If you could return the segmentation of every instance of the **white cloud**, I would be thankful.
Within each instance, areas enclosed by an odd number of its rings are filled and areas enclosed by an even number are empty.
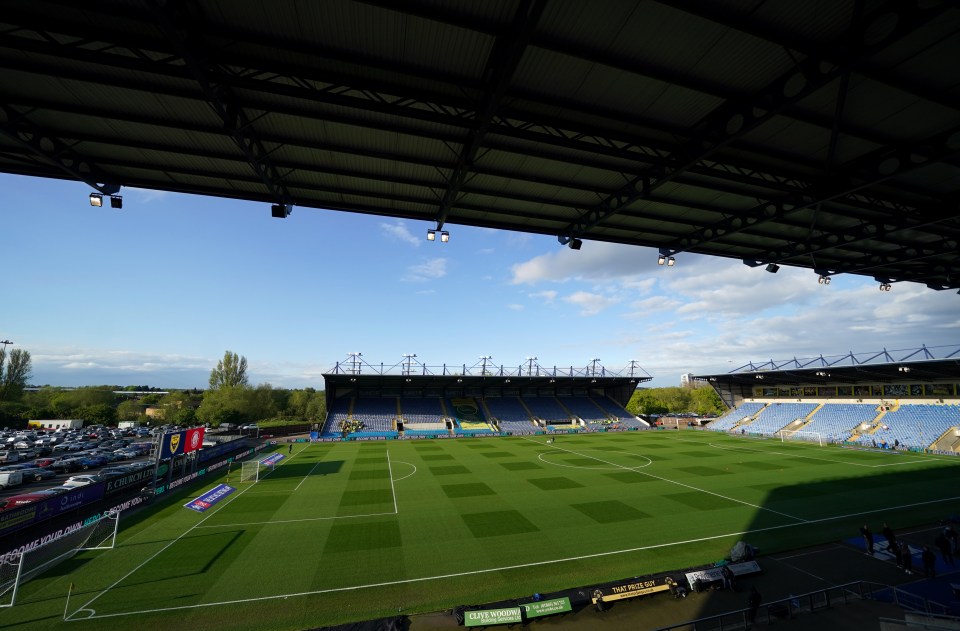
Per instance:
[[[507,308],[514,311],[522,311],[524,310],[524,306],[520,304],[512,303],[507,305]]]
[[[599,242],[585,242],[582,249],[578,251],[560,247],[555,251],[535,257],[527,261],[511,266],[512,284],[535,284],[546,281],[564,282],[576,279],[590,281],[608,281],[612,279],[638,276],[643,273],[653,272],[657,268],[655,251],[646,248]]]
[[[543,290],[545,291],[535,292],[527,295],[531,298],[542,298],[545,304],[552,304],[555,300],[558,294],[557,290]]]
[[[416,265],[409,266],[402,280],[406,282],[425,282],[441,278],[446,275],[446,269],[447,259],[441,257],[428,260]]]
[[[620,301],[602,295],[584,291],[579,291],[564,297],[563,301],[579,306],[581,310],[579,315],[588,316],[592,316],[615,304]]]
[[[421,240],[412,234],[404,223],[399,221],[393,224],[384,222],[380,224],[381,231],[391,239],[403,242],[416,247],[421,246]]]

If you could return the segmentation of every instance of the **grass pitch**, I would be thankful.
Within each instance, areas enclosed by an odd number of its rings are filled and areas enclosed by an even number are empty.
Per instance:
[[[719,560],[739,540],[749,541],[766,553],[855,536],[863,522],[900,528],[958,513],[958,458],[870,451],[734,437],[712,432],[653,431],[561,436],[551,445],[542,437],[300,444],[271,474],[256,483],[237,484],[238,491],[204,514],[180,506],[222,479],[122,521],[116,549],[82,554],[22,588],[17,607],[0,611],[0,627],[15,628],[129,629],[190,623],[192,629],[300,629],[393,614],[435,610],[681,568]]]

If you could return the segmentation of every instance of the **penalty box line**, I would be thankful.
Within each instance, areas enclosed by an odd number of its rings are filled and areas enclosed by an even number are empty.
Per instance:
[[[355,591],[454,578],[551,565],[666,548],[764,532],[807,526],[813,523],[820,523],[843,520],[878,513],[882,511],[900,510],[919,506],[960,500],[960,496],[945,498],[816,519],[805,522],[779,525],[665,543],[535,562],[416,578],[292,593],[216,602],[95,615],[81,619],[87,620],[139,615],[264,601],[306,596]],[[74,621],[71,617],[68,621]]]
[[[222,528],[233,527],[284,524],[303,522],[318,521],[384,516],[395,515],[399,514],[396,494],[392,471],[392,464],[388,450],[386,453],[388,465],[388,474],[390,478],[393,504],[394,510],[391,512],[385,512],[370,514],[346,515],[304,518],[283,520],[273,520],[257,522],[201,525],[194,526],[198,528]]]
[[[208,515],[186,530],[159,550],[146,559],[126,574],[99,593],[67,617],[65,621],[73,621],[75,615],[81,611],[96,611],[88,608],[92,603],[114,588],[163,552],[168,549],[207,520],[215,515],[221,510],[230,504],[237,498],[254,486],[251,485],[217,507]],[[262,477],[267,477],[277,469],[273,469]],[[290,456],[291,460],[304,450]],[[82,618],[86,620],[91,618]]]
[[[651,477],[655,479],[673,484],[699,492],[722,498],[737,503],[776,514],[801,522],[807,522],[808,520],[741,500],[722,495],[721,494],[698,488],[681,482],[642,471],[637,468],[632,468],[571,450],[559,447],[554,444],[550,444],[551,448],[607,464],[611,466]],[[524,439],[534,443],[546,445],[548,444],[531,439]]]

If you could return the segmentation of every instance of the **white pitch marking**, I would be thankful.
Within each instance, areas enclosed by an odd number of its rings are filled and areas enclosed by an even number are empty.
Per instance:
[[[330,593],[344,592],[445,579],[556,564],[644,551],[733,537],[740,537],[762,532],[807,526],[812,523],[819,523],[846,519],[886,511],[910,508],[923,505],[960,500],[960,496],[910,504],[811,520],[807,522],[786,524],[704,537],[682,541],[669,542],[652,545],[528,563],[432,576],[360,585],[226,601],[107,614],[96,616],[97,619],[164,612],[281,599]]]
[[[386,454],[388,463],[388,470],[390,479],[392,495],[393,495],[394,514],[398,514],[398,509],[396,496],[394,483],[392,470],[392,466],[389,454],[389,450],[386,450]]]
[[[554,466],[579,469],[594,470],[599,471],[616,470],[620,468],[619,466],[599,467],[586,467],[582,466],[565,464],[554,462],[544,458],[544,455],[550,452],[543,452],[538,455],[538,460],[547,464]],[[636,469],[643,468],[651,465],[653,461],[648,457],[641,454],[635,454],[647,459],[647,465],[637,466]],[[594,450],[586,450],[590,452]]]
[[[198,526],[196,528],[227,528],[232,527],[269,525],[331,520],[395,515],[395,512],[383,512],[381,513],[333,516],[304,518],[283,520],[276,520],[257,522],[234,523],[226,524],[214,524]]]
[[[323,461],[318,461],[310,471],[304,477],[294,490],[294,491],[298,490],[303,483]]]
[[[411,463],[406,462],[402,461],[396,461],[400,464],[405,464],[413,468],[413,471],[409,474],[403,477],[397,479],[394,481],[401,481],[413,475],[417,472],[417,467]]]
[[[208,519],[230,504],[237,498],[254,486],[251,485],[230,498],[226,501],[213,509],[213,511],[181,534],[152,555],[142,562],[132,570],[113,583],[82,606],[78,611],[82,611],[87,609],[89,605],[108,592],[145,565],[177,542]],[[277,469],[274,468],[263,476],[264,478],[268,476]],[[290,460],[303,451],[291,455]],[[71,621],[75,612],[66,621]]]
[[[692,490],[719,497],[730,501],[777,514],[799,521],[804,522],[808,520],[744,501],[729,497],[720,494],[695,487],[684,483],[659,476],[639,470],[643,467],[632,468],[621,465],[597,458],[559,447],[554,444],[553,448],[591,459],[626,470],[633,471],[642,475],[646,475],[659,480],[684,487]],[[525,439],[534,442],[539,442],[531,439]]]

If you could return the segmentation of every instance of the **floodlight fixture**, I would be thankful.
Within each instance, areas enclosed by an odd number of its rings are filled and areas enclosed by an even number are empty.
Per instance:
[[[676,261],[674,257],[673,256],[669,256],[668,258],[667,256],[667,266],[671,267],[675,265]]]
[[[818,278],[818,284],[829,285],[831,281],[831,277],[829,275],[825,275],[821,274]]]
[[[280,218],[282,219],[287,217],[292,213],[292,209],[290,204],[275,204],[271,206],[271,214],[273,218]]]
[[[774,263],[770,263],[765,268],[767,272],[776,274],[779,271],[780,267],[778,264]]]
[[[575,238],[571,238],[568,243],[568,247],[573,250],[580,250],[582,246],[582,240]]]
[[[891,283],[887,282],[881,282],[879,286],[879,290],[882,292],[889,292],[892,288],[892,287]]]
[[[427,234],[427,240],[430,241],[435,241],[436,239],[436,231],[433,229],[428,229]]]
[[[657,264],[661,266],[665,264],[666,260],[666,258],[663,254],[659,254],[661,255],[658,255],[658,259]]]
[[[449,232],[444,230],[445,231],[441,231],[440,236],[440,241],[444,243],[449,242],[450,237]]]
[[[911,371],[910,367],[908,366],[900,366],[898,369],[899,372],[908,373]]]
[[[91,206],[96,207],[102,207],[103,203],[103,195],[99,193],[90,193],[89,198],[89,202]]]
[[[115,209],[122,209],[123,203],[122,196],[118,195],[112,195],[110,199],[111,207]]]

